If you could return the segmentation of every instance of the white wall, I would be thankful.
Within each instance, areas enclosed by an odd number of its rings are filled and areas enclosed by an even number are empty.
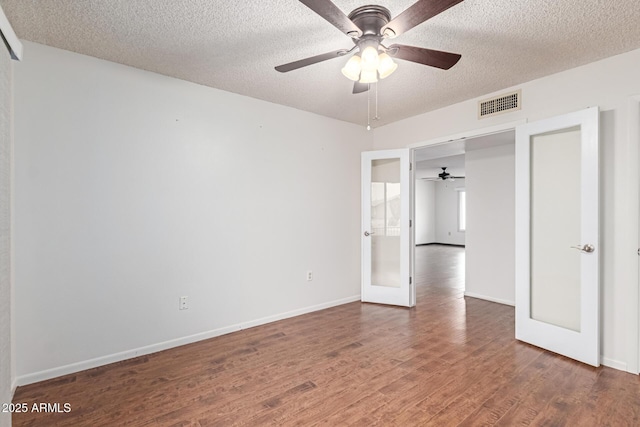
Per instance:
[[[12,344],[12,299],[13,293],[11,279],[11,207],[12,141],[11,136],[12,100],[12,66],[9,51],[0,43],[0,186],[0,404],[12,402],[14,377],[13,369]],[[11,426],[11,413],[2,413],[0,407],[0,427]]]
[[[435,231],[435,182],[418,179],[415,182],[415,244],[427,244],[436,242]]]
[[[626,319],[638,319],[627,300],[629,295],[637,295],[638,278],[637,256],[632,248],[638,248],[638,179],[631,179],[637,173],[638,163],[636,144],[628,139],[628,125],[629,97],[640,92],[637,66],[640,62],[640,49],[630,52],[499,91],[375,129],[374,136],[374,149],[385,149],[403,147],[420,142],[438,139],[445,140],[449,136],[524,119],[531,121],[598,105],[601,111],[602,181],[603,230],[602,237],[603,268],[602,273],[602,348],[605,364],[625,370],[629,362],[630,353],[626,343],[630,338],[632,323]],[[516,88],[522,88],[522,110],[481,120],[477,120],[477,101]],[[473,249],[467,244],[467,257]]]
[[[17,363],[18,381],[24,384],[315,309],[360,299],[360,152],[371,149],[371,136],[363,127],[33,43],[25,43],[25,60],[15,67],[15,255]],[[178,299],[188,295],[191,308],[179,312]],[[306,270],[314,270],[313,282],[306,282]]]
[[[458,231],[458,192],[456,189],[465,187],[465,179],[458,179],[452,182],[448,181],[435,181],[435,238],[437,243],[461,245],[465,245],[465,232]]]
[[[515,301],[515,254],[515,144],[466,151],[465,160],[467,199],[467,241],[465,261],[465,295],[513,305]]]
[[[465,245],[465,233],[458,230],[458,193],[457,188],[465,188],[465,180],[459,179],[453,182],[429,181],[416,179],[415,196],[416,244],[440,243],[445,244]]]

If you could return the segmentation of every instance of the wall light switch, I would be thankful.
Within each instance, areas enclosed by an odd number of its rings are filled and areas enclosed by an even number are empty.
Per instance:
[[[185,310],[189,308],[188,305],[188,297],[186,296],[181,296],[179,302],[179,309],[181,310]]]

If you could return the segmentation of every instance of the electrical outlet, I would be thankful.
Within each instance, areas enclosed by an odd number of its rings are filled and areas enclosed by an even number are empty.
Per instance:
[[[312,281],[313,279],[313,273],[310,269],[308,272],[307,270],[306,280],[308,281]]]
[[[189,308],[188,303],[188,297],[186,296],[182,296],[179,300],[179,309],[181,310],[185,310]]]

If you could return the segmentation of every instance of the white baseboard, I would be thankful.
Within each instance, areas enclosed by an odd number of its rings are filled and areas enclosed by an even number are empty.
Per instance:
[[[470,297],[484,300],[497,303],[511,306],[515,306],[515,301],[506,300],[487,296],[464,291],[464,295]]]
[[[17,377],[17,385],[25,385],[54,378],[113,363],[136,357],[153,353],[215,337],[269,323],[352,302],[360,301],[360,294],[353,296],[316,305],[253,320],[167,341],[96,358],[70,364]]]
[[[608,367],[626,372],[627,370],[627,364],[624,362],[619,361],[611,359],[601,355],[601,364]]]

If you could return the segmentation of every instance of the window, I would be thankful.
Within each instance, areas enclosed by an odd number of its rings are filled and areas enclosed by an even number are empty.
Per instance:
[[[466,231],[466,192],[463,188],[458,191],[458,230],[462,232]]]

